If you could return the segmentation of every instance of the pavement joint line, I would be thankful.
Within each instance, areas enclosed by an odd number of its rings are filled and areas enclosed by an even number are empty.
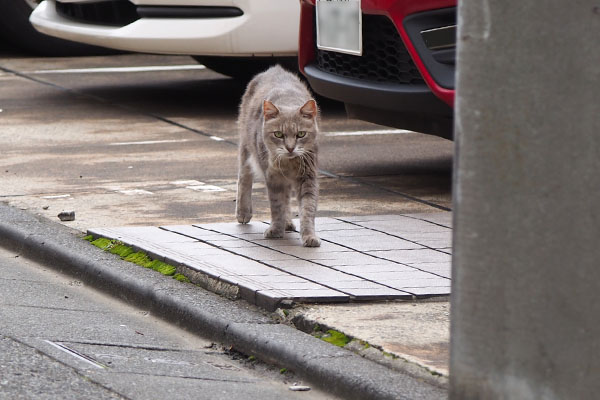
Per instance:
[[[401,293],[406,293],[406,295],[398,295],[402,298],[410,295],[418,298],[436,296],[438,295],[424,295],[412,293],[406,290],[398,289],[380,282],[358,275],[351,273],[335,267],[322,264],[315,260],[311,260],[289,254],[283,252],[255,242],[229,234],[210,229],[203,228],[193,224],[194,227],[217,233],[255,244],[261,247],[276,251],[282,254],[289,255],[303,261],[309,262],[325,268],[340,272],[360,279],[369,282],[397,291]],[[364,255],[398,264],[429,274],[446,279],[448,278],[416,267],[412,265],[406,264],[376,256],[350,247],[345,245],[322,238],[323,241],[340,246]],[[262,261],[255,260],[250,257],[236,253],[228,249],[222,249],[234,254],[242,256],[251,260],[256,261],[270,267],[297,277],[303,278],[336,291],[341,292],[350,296],[351,301],[361,301],[354,296],[343,291],[343,289],[335,288],[330,287],[322,283],[313,281],[311,279],[303,277]],[[264,220],[260,222],[269,225]],[[187,238],[192,236],[185,235]]]
[[[36,78],[24,73],[10,69],[0,65],[0,70],[13,74],[19,77],[45,85],[70,93],[105,104],[131,112],[136,113],[156,119],[166,123],[183,129],[188,130],[209,138],[215,136],[205,132],[182,124],[167,118],[155,114],[142,111],[134,107],[132,107],[107,100],[101,97],[89,94],[76,89],[68,88],[51,82]],[[224,139],[223,142],[237,146],[238,145],[234,142]]]
[[[362,225],[358,222],[354,221],[347,221],[342,218],[344,217],[338,217],[337,220],[341,221],[370,230],[376,232],[380,233],[416,244],[417,244],[431,250],[448,255],[452,255],[451,253],[434,248],[422,243],[412,240],[390,233],[374,228]],[[377,250],[380,251],[394,251],[394,249],[389,250]],[[447,228],[447,227],[437,224],[433,224],[438,226]],[[414,219],[426,222],[430,222],[415,218]],[[419,250],[417,249],[407,249],[407,251],[414,250]]]
[[[256,307],[227,299],[196,287],[165,278],[153,271],[139,268],[82,240],[82,232],[0,202],[0,245],[47,267],[78,278],[90,286],[105,292],[120,300],[143,308],[168,321],[214,341],[231,346],[244,354],[253,355],[268,363],[293,370],[309,381],[331,393],[350,400],[388,400],[407,399],[406,384],[412,388],[411,394],[420,398],[446,398],[447,387],[427,373],[414,374],[410,366],[396,370],[366,359],[346,349],[340,349],[287,325],[272,321],[272,315]],[[343,363],[337,362],[340,352],[344,352]]]
[[[449,229],[453,229],[451,228],[453,227],[444,225],[443,224],[428,220],[427,219],[419,218],[409,214],[400,214],[401,216],[412,219],[416,220],[421,221],[427,222],[437,226]]]
[[[115,343],[111,343],[91,341],[86,341],[68,340],[66,341],[62,341],[62,343],[74,344],[94,346],[113,347],[120,348],[135,349],[153,351],[176,352],[189,352],[190,350],[179,349],[175,348],[167,348],[154,346],[142,345],[138,345]]]
[[[128,111],[150,117],[179,128],[190,131],[213,140],[236,146],[238,145],[236,141],[222,138],[219,140],[213,139],[217,136],[188,126],[168,118],[151,113],[144,112],[136,108],[113,102],[100,97],[88,94],[79,90],[65,87],[28,75],[28,74],[13,70],[0,65],[0,70],[20,77],[25,79],[84,97],[92,100]],[[407,194],[382,187],[362,180],[356,177],[345,177],[319,168],[318,172],[328,177],[348,181],[362,185],[364,185],[386,192],[398,195],[408,200],[414,201],[438,209],[446,211],[451,211],[451,209]]]
[[[438,209],[445,211],[452,211],[450,208],[436,204],[432,202],[415,197],[407,194],[373,184],[365,181],[357,177],[343,176],[332,173],[328,171],[319,170],[319,172],[323,173],[328,176],[337,178],[341,180],[347,180],[351,182],[364,185],[386,192],[398,195],[406,199],[410,200]]]

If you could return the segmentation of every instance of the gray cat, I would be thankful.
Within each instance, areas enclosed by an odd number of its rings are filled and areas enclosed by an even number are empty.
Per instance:
[[[239,152],[239,165],[236,214],[238,222],[244,224],[249,222],[252,217],[252,195],[253,173],[262,173],[265,178],[271,210],[271,224],[264,234],[265,238],[281,238],[286,230],[296,230],[291,219],[290,202],[293,191],[297,195],[300,213],[300,234],[304,247],[320,247],[320,239],[315,235],[314,223],[318,198],[317,166],[318,108],[304,84],[293,74],[277,65],[254,77],[247,87],[241,102],[238,123],[240,137]]]

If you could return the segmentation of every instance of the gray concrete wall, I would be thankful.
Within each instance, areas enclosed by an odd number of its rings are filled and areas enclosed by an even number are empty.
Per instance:
[[[458,75],[456,119],[456,155],[454,198],[455,214],[451,346],[451,399],[599,399],[600,392],[600,2],[591,0],[501,1],[461,0],[459,8]]]

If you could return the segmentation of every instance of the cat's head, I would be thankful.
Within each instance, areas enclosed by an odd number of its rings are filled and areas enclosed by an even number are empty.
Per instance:
[[[315,100],[310,99],[302,107],[281,105],[277,106],[270,101],[264,99],[263,106],[263,113],[264,119],[263,132],[264,142],[272,157],[292,158],[301,156],[306,153],[316,152],[318,128],[317,123],[318,109]]]

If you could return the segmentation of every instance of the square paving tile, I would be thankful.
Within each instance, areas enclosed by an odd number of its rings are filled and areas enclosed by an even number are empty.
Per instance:
[[[88,233],[100,237],[105,237],[120,240],[124,242],[127,241],[145,242],[152,243],[176,243],[193,242],[197,240],[184,236],[163,230],[157,227],[121,227],[119,228],[106,228],[90,229]]]
[[[234,235],[239,235],[253,233],[263,233],[268,227],[268,225],[260,222],[252,222],[248,224],[230,223],[200,224],[194,224],[193,226],[205,229],[210,231],[214,231],[227,234]]]
[[[207,240],[211,239],[216,240],[238,240],[236,237],[227,235],[221,233],[208,230],[200,228],[190,225],[175,225],[173,226],[165,226],[161,227],[162,229],[188,236],[194,238],[198,240]]]
[[[441,278],[408,279],[404,279],[390,280],[386,281],[386,285],[399,289],[403,290],[406,288],[429,287],[445,287],[450,288],[450,279]]]
[[[448,212],[439,212],[437,213],[420,213],[408,214],[409,217],[431,222],[450,228],[452,227],[452,213]]]
[[[334,242],[358,251],[365,252],[380,250],[405,250],[420,249],[425,248],[418,244],[392,236],[373,231],[373,234],[368,236],[362,236],[342,237],[331,240]]]
[[[451,295],[450,287],[420,287],[418,288],[404,288],[401,290],[408,292],[417,296],[444,295]]]
[[[374,251],[368,252],[368,254],[385,259],[408,264],[428,263],[451,262],[451,255],[431,249],[418,249],[414,250],[402,250],[380,251]]]

